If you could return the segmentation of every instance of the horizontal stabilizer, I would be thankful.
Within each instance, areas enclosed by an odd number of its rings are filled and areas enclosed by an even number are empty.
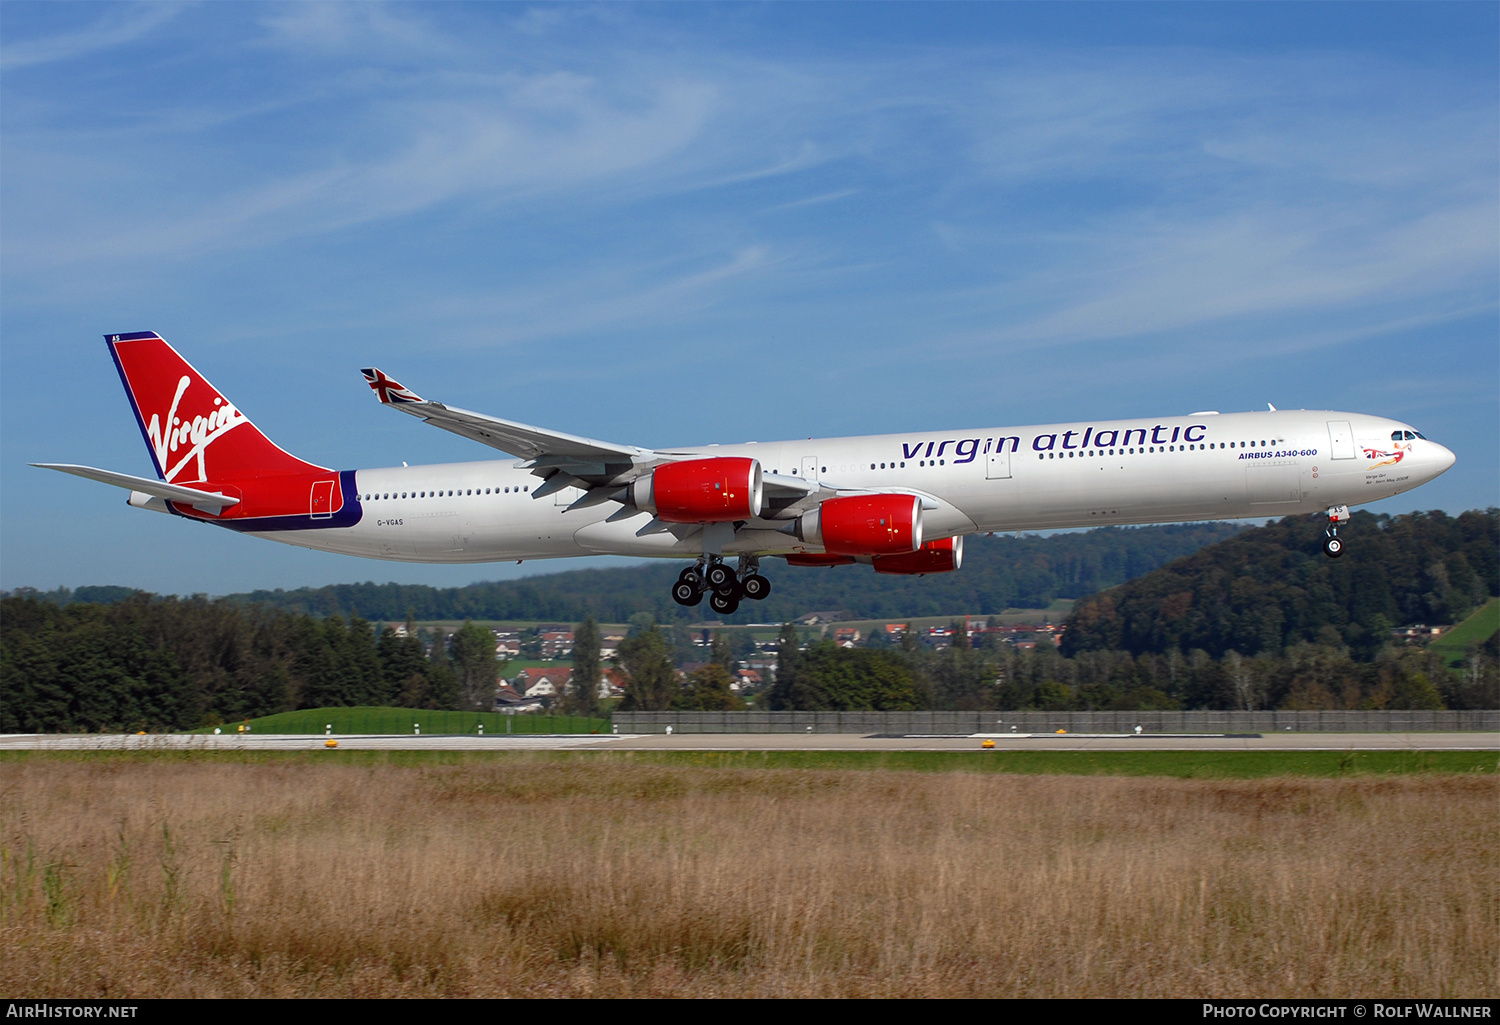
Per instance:
[[[241,499],[156,480],[74,464],[30,464],[37,467],[56,470],[130,490],[137,491],[167,500],[186,503],[202,511],[216,514],[224,508],[238,504]]]

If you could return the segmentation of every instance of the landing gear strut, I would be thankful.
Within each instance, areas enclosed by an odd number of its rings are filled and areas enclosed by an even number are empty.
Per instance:
[[[1328,509],[1328,525],[1323,543],[1323,549],[1328,558],[1338,558],[1343,552],[1344,544],[1338,533],[1338,526],[1340,522],[1349,518],[1349,511],[1347,506],[1339,506]]]

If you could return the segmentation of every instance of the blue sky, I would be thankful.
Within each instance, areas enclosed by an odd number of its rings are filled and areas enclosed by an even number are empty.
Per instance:
[[[29,468],[28,461],[72,461],[143,474],[151,467],[101,339],[104,332],[159,330],[282,446],[340,468],[490,457],[488,451],[377,407],[357,370],[373,363],[429,398],[571,432],[650,446],[1277,407],[1350,409],[1403,418],[1456,451],[1459,464],[1436,483],[1373,508],[1461,510],[1500,503],[1500,9],[1493,4],[263,5],[8,4],[0,14],[0,588],[116,583],[181,594],[373,579],[452,584],[568,565],[433,567],[367,562],[276,545],[125,508],[118,490]]]

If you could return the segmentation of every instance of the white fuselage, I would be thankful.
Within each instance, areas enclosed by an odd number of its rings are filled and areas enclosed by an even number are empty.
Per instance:
[[[912,493],[924,496],[924,536],[929,539],[972,533],[1288,515],[1367,503],[1397,495],[1434,478],[1454,463],[1453,453],[1438,443],[1409,437],[1410,425],[1374,416],[1326,411],[1271,411],[1105,422],[710,446],[671,450],[689,457],[746,456],[758,459],[764,472],[813,480],[834,489]],[[360,520],[349,527],[256,533],[261,537],[356,556],[415,562],[467,563],[604,554],[689,558],[704,550],[700,534],[636,533],[652,519],[645,511],[607,523],[622,507],[614,502],[567,510],[583,492],[570,488],[536,499],[532,494],[542,481],[511,458],[356,471]],[[722,547],[725,554],[768,555],[822,551],[777,529],[786,521],[750,520]]]

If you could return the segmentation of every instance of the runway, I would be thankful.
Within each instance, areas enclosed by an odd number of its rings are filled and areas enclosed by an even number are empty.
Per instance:
[[[1500,733],[1286,733],[1257,735],[1144,735],[1024,734],[953,736],[867,736],[844,734],[771,734],[471,735],[292,735],[288,734],[242,735],[167,734],[147,735],[72,734],[68,735],[0,735],[0,751],[70,751],[149,750],[260,751],[327,749],[327,740],[336,740],[338,750],[483,751],[567,750],[680,751],[981,751],[984,739],[993,739],[995,753],[1010,750],[1089,751],[1325,751],[1329,750],[1492,751],[1500,755]]]

